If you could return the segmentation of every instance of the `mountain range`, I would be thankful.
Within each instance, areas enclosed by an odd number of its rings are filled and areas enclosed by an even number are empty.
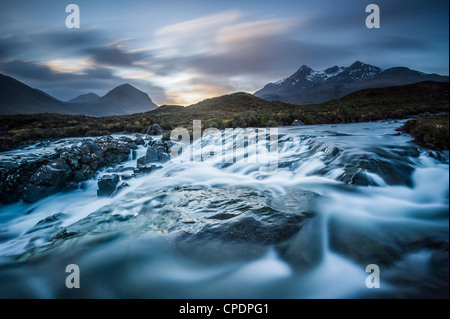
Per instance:
[[[445,82],[449,82],[449,77],[436,74],[429,74],[403,67],[396,67],[384,69],[357,61],[347,67],[334,66],[321,71],[316,71],[305,65],[301,66],[294,74],[284,79],[266,85],[261,89],[254,93],[255,96],[271,101],[280,101],[298,105],[322,103],[337,98],[335,90],[335,86],[339,87],[339,97],[364,89],[396,86],[428,81]]]
[[[0,74],[0,115],[19,114],[51,113],[68,114],[80,114],[92,116],[100,116],[123,115],[145,112],[155,109],[157,105],[153,103],[150,97],[145,93],[128,84],[121,85],[111,90],[105,95],[101,97],[93,93],[84,94],[66,102],[57,99],[40,90],[32,88],[25,84],[11,77]]]
[[[442,82],[448,82],[450,77],[433,74],[429,74],[403,67],[384,69],[357,61],[348,67],[333,66],[322,71],[316,71],[305,65],[301,66],[293,75],[279,81],[265,85],[262,89],[254,93],[254,95],[267,101],[279,101],[291,104],[301,105],[321,103],[336,99],[360,90],[397,86],[427,81]],[[32,88],[25,84],[11,77],[0,74],[0,115],[48,113],[69,114],[80,114],[99,117],[118,115],[126,115],[150,111],[158,108],[147,94],[128,84],[120,85],[101,97],[93,93],[84,94],[68,101],[61,101],[40,90]],[[241,107],[248,108],[247,104]]]

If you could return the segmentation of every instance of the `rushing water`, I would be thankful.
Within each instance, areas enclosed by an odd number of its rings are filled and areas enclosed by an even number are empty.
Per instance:
[[[411,141],[410,136],[397,134],[395,130],[402,123],[380,122],[371,123],[278,128],[277,169],[271,172],[260,170],[268,164],[251,160],[254,155],[244,144],[238,144],[236,153],[246,154],[232,163],[214,163],[210,161],[193,161],[187,156],[162,164],[162,169],[126,181],[128,185],[112,198],[97,198],[97,180],[86,181],[80,189],[51,196],[33,204],[17,203],[0,207],[0,297],[65,298],[77,297],[110,298],[367,298],[448,297],[449,152],[437,152],[421,149]],[[77,264],[80,269],[80,289],[68,289],[65,285],[67,264]],[[380,288],[367,289],[365,267],[374,263],[380,268]],[[47,152],[51,146],[38,146],[4,155],[20,157],[34,151]],[[136,160],[131,158],[122,167],[136,167]],[[212,139],[203,141],[204,147],[216,141]],[[137,157],[145,154],[145,148],[140,148]],[[105,168],[98,175],[107,173]]]

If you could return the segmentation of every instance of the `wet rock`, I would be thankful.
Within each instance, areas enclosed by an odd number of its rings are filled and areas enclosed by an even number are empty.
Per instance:
[[[68,229],[63,229],[63,230],[56,234],[53,238],[53,240],[57,240],[69,238],[77,235],[79,233],[75,232],[71,232],[66,230]]]
[[[145,145],[145,142],[143,138],[139,136],[137,137],[132,141],[137,145]]]
[[[190,220],[179,237],[177,242],[180,249],[202,254],[209,248],[213,249],[207,253],[216,255],[214,247],[225,245],[231,245],[239,251],[242,247],[244,256],[249,246],[254,247],[280,244],[290,240],[305,224],[313,216],[302,213],[312,208],[311,204],[317,196],[310,192],[304,192],[304,196],[298,196],[302,191],[298,191],[291,198],[298,197],[295,210],[290,207],[280,205],[273,201],[272,197],[259,191],[240,187],[229,187],[206,189],[199,187],[179,187],[175,192],[165,197],[163,210],[178,211],[182,220]]]
[[[41,199],[57,193],[60,190],[54,186],[40,185],[30,184],[26,184],[28,185],[21,186],[20,190],[21,194],[21,199],[25,202],[32,203],[37,201]]]
[[[53,227],[60,225],[62,222],[62,218],[63,220],[66,215],[63,213],[59,213],[52,215],[45,218],[41,220],[27,232],[27,234],[35,232],[46,228]]]
[[[56,147],[53,153],[43,155],[38,153],[34,155],[11,157],[8,161],[3,160],[0,164],[0,203],[12,203],[21,199],[27,202],[34,202],[48,196],[74,187],[76,184],[92,178],[100,168],[118,164],[128,159],[132,150],[146,142],[140,136],[133,139],[126,137],[114,138],[110,136],[88,139],[69,146]]]
[[[107,173],[117,173],[133,171],[135,169],[132,167],[127,167],[119,166],[121,167],[113,168],[106,170]]]
[[[134,170],[134,174],[150,173],[158,169],[162,168],[162,166],[160,166],[153,164],[141,164],[143,165],[138,165],[138,167]]]
[[[116,195],[123,189],[130,186],[128,183],[124,182],[123,181],[111,195],[111,197],[115,196]]]
[[[76,182],[81,182],[91,178],[94,176],[96,171],[87,165],[82,165],[82,167],[76,171],[74,172],[74,176],[73,180]]]
[[[163,141],[168,141],[170,140],[171,132],[172,131],[165,131],[161,139]]]
[[[147,232],[172,233],[176,238],[177,249],[190,255],[207,256],[218,261],[233,258],[248,258],[265,251],[269,246],[279,247],[290,242],[303,227],[308,224],[313,216],[303,213],[309,210],[316,197],[306,192],[302,197],[300,189],[290,197],[293,202],[297,196],[296,209],[272,201],[273,197],[260,191],[242,187],[226,187],[208,188],[192,186],[180,186],[166,188],[147,195],[145,202],[139,192],[127,194],[127,201],[140,198],[132,208],[133,214],[122,214],[130,211],[130,207],[121,200],[105,206],[61,231],[54,238],[62,239],[73,235],[82,236],[86,234],[101,234],[101,236],[112,236],[121,232],[143,233]]]
[[[30,182],[36,185],[43,185],[54,186],[59,188],[69,181],[72,172],[70,168],[62,158],[60,158],[55,161],[47,165],[40,167],[35,174],[31,177]]]
[[[159,124],[154,124],[147,130],[146,134],[151,135],[161,135],[165,132],[164,131],[160,126]]]
[[[170,159],[169,155],[166,153],[166,149],[162,146],[159,146],[155,148],[150,146],[147,149],[146,155],[138,159],[137,162],[138,167],[144,165],[152,163],[159,162],[163,163],[169,161]]]
[[[104,196],[109,196],[114,193],[115,189],[116,191],[116,186],[120,180],[118,175],[117,174],[114,174],[110,175],[105,175],[99,178],[98,183],[98,187],[97,194],[99,197]]]

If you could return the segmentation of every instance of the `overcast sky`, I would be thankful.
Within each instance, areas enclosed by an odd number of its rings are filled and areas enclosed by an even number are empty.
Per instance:
[[[445,0],[369,0],[334,0],[296,1],[232,0],[223,1],[209,0],[129,0],[125,1],[91,0],[42,0],[36,1],[14,0],[0,0],[0,73],[11,76],[33,87],[41,89],[61,100],[67,100],[90,91],[102,96],[116,86],[127,82],[146,92],[156,104],[179,104],[186,105],[211,97],[238,91],[254,92],[266,84],[292,75],[303,63],[318,71],[334,65],[347,66],[357,60],[384,68],[403,66],[429,73],[448,75],[449,41],[449,2]],[[381,10],[381,29],[369,29],[365,27],[366,5],[376,3]],[[81,25],[80,29],[67,29],[65,23],[67,15],[65,8],[72,2],[80,7]]]

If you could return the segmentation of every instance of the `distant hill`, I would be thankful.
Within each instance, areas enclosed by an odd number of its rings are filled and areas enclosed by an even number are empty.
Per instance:
[[[146,112],[157,108],[157,105],[153,103],[150,97],[145,93],[128,84],[124,84],[117,87],[108,92],[105,96],[100,97],[93,93],[84,94],[66,102],[61,101],[38,89],[34,89],[19,81],[11,77],[0,74],[0,115],[15,114],[28,114],[47,113],[70,114],[80,114],[92,116],[103,116],[122,115]]]
[[[97,94],[93,93],[88,93],[79,96],[68,101],[66,102],[71,103],[83,103],[92,102],[97,99],[100,98]]]
[[[92,97],[91,101],[83,102],[78,102],[80,97],[76,98],[78,101],[68,103],[72,108],[77,110],[81,114],[96,116],[107,116],[140,113],[150,111],[158,107],[157,105],[153,103],[150,97],[145,93],[128,84],[123,84],[111,90],[104,96],[95,98],[91,95],[87,98]],[[87,95],[83,95],[83,98],[86,99]]]
[[[334,86],[339,86],[341,91],[341,96],[347,95],[353,92],[365,89],[395,86],[417,83],[425,81],[448,82],[450,77],[433,74],[428,74],[410,69],[405,67],[395,67],[384,70],[378,67],[357,61],[348,67],[341,67],[335,66],[322,71],[316,71],[305,65],[301,67],[292,75],[282,80],[265,85],[262,89],[254,93],[255,96],[271,101],[281,101],[298,105],[322,103],[334,99],[333,94]]]

